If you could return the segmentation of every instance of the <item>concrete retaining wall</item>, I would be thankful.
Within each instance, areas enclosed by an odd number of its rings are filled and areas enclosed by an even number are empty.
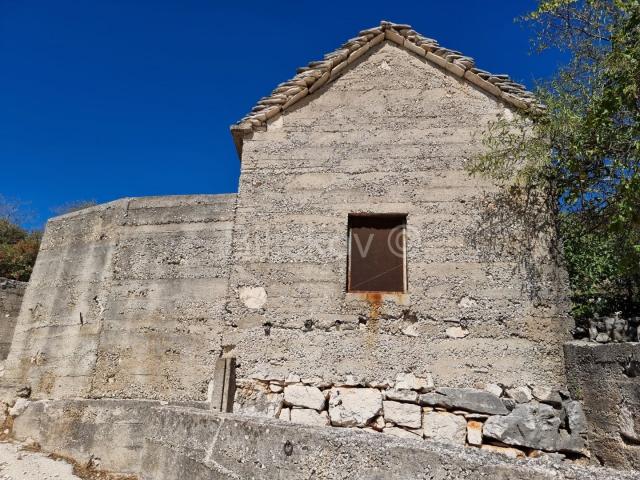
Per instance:
[[[583,480],[630,480],[638,475],[532,459],[518,461],[500,455],[433,442],[416,441],[351,429],[336,429],[296,425],[280,421],[219,414],[196,408],[158,406],[158,402],[111,400],[60,400],[31,402],[13,423],[15,438],[22,440],[29,438],[47,451],[70,457],[83,464],[90,464],[111,472],[137,474],[142,480],[215,479],[292,479],[309,478],[322,479],[373,478],[378,479],[437,478],[443,480],[489,478],[501,478],[513,480],[556,480],[560,478],[579,478]]]
[[[299,102],[290,112],[273,120],[267,129],[244,139],[227,321],[237,326],[223,340],[239,359],[241,376],[263,373],[279,376],[294,373],[303,377],[318,375],[329,381],[340,381],[350,374],[369,382],[394,378],[400,372],[413,370],[416,375],[432,373],[437,385],[481,388],[490,381],[511,386],[529,384],[555,385],[564,383],[562,343],[570,338],[565,276],[555,263],[548,215],[526,215],[515,205],[506,205],[494,185],[468,175],[463,165],[481,149],[481,132],[490,120],[515,114],[497,100],[399,47],[384,43],[360,59],[342,77]],[[349,213],[407,213],[408,293],[396,295],[367,295],[347,293],[347,222]],[[451,327],[462,327],[453,337],[446,332]],[[261,296],[257,302],[249,293]]]
[[[174,400],[206,400],[208,383],[221,350],[222,313],[228,280],[228,262],[236,195],[211,195],[207,196],[158,197],[120,200],[52,219],[48,222],[37,262],[25,296],[0,392],[5,399],[11,399],[17,388],[30,386],[33,398],[108,397]]]
[[[0,360],[5,360],[9,352],[13,337],[15,327],[19,315],[24,293],[27,283],[3,278],[0,278]]]
[[[606,465],[619,468],[634,468],[640,471],[640,343],[631,343],[601,344],[582,342],[570,342],[565,346],[568,386],[574,398],[581,399],[588,422],[588,431],[590,450],[597,460]]]

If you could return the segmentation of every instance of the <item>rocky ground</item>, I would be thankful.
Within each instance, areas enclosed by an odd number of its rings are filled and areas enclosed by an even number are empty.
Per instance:
[[[40,452],[19,443],[12,443],[0,442],[0,480],[136,480],[135,477],[114,475],[109,473],[87,469],[68,462],[63,459],[57,459],[45,453]]]
[[[0,480],[81,480],[81,478],[73,474],[73,465],[61,460],[55,460],[42,453],[23,450],[22,445],[10,443],[0,443]]]

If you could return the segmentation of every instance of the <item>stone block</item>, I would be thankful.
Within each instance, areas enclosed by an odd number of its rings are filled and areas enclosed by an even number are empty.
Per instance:
[[[491,416],[485,423],[483,429],[483,435],[509,445],[521,446],[530,448],[553,451],[557,449],[560,438],[559,428],[561,421],[556,411],[549,405],[533,402],[516,406],[509,415],[501,416]]]
[[[472,412],[496,415],[506,415],[508,411],[502,401],[495,395],[487,391],[467,388],[439,388],[433,393],[424,394],[419,397],[419,401],[421,405],[441,407],[452,409],[462,409]]]
[[[346,427],[363,427],[370,423],[373,419],[382,413],[382,395],[377,389],[365,388],[334,388],[330,390],[329,409],[329,414],[332,425]]]
[[[319,411],[323,410],[326,401],[323,393],[317,387],[301,385],[287,385],[284,390],[284,400],[286,405],[297,407],[312,409]]]
[[[422,408],[418,405],[385,400],[383,404],[384,417],[386,421],[394,423],[396,425],[416,429],[421,427]]]
[[[434,387],[434,383],[430,374],[428,374],[424,377],[417,376],[412,373],[402,373],[397,375],[395,385],[395,389],[400,390],[413,390],[419,392],[426,392],[431,391]]]
[[[471,445],[477,446],[482,445],[482,430],[483,426],[482,422],[472,420],[467,422],[467,442]]]
[[[423,415],[422,424],[425,438],[445,443],[451,443],[464,445],[467,435],[467,422],[463,417],[445,412],[428,412]]]
[[[325,426],[329,425],[330,423],[328,415],[326,411],[319,412],[315,410],[302,408],[292,408],[290,414],[290,422],[308,425]]]

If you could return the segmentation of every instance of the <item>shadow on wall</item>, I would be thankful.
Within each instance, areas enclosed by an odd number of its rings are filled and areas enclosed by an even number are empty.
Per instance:
[[[486,192],[480,200],[480,215],[474,230],[469,235],[470,244],[479,252],[482,261],[495,261],[500,259],[513,262],[513,275],[522,278],[521,291],[536,306],[552,307],[556,306],[559,310],[568,305],[568,278],[563,262],[562,252],[554,209],[541,197],[518,186],[508,186],[492,192]]]

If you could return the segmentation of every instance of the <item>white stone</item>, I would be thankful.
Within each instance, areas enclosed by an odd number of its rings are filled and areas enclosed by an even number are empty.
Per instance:
[[[290,418],[291,422],[296,423],[308,425],[326,426],[330,424],[328,415],[326,411],[318,412],[314,410],[309,409],[291,408]]]
[[[286,384],[284,385],[290,385],[302,382],[300,376],[296,375],[297,374],[290,373],[286,378],[284,383]]]
[[[411,373],[402,373],[397,375],[395,384],[395,388],[399,390],[414,390],[420,392],[428,392],[434,388],[434,383],[430,373],[425,377],[418,377]]]
[[[280,385],[276,383],[271,383],[269,386],[270,391],[274,393],[280,393],[283,391],[283,387]]]
[[[467,440],[470,445],[478,446],[482,444],[482,429],[483,425],[482,422],[474,421],[472,420],[467,423]]]
[[[13,417],[16,417],[20,415],[25,411],[28,406],[30,402],[28,399],[22,398],[18,398],[13,406],[9,410],[9,415]]]
[[[383,408],[385,420],[393,423],[397,425],[417,429],[421,427],[422,408],[418,405],[407,403],[402,403],[394,401],[383,401]]]
[[[329,413],[332,425],[347,427],[365,427],[369,422],[382,413],[382,395],[377,389],[365,388],[334,388],[330,390]]]
[[[509,398],[513,399],[518,403],[526,403],[530,402],[533,398],[532,392],[528,386],[521,386],[516,388],[508,389],[506,392]]]
[[[282,408],[278,417],[280,420],[289,421],[291,420],[291,409],[289,408]]]
[[[447,328],[445,333],[449,338],[456,339],[461,339],[466,337],[469,333],[469,331],[461,327],[451,327]]]
[[[265,304],[267,300],[267,295],[266,290],[262,287],[241,287],[239,290],[239,297],[246,307],[250,309],[258,309],[262,308]]]
[[[502,395],[503,391],[502,387],[499,385],[494,383],[490,383],[485,385],[485,390],[490,393],[491,393],[496,396],[499,397]]]
[[[284,400],[287,405],[312,409],[319,411],[324,408],[326,399],[323,393],[317,387],[301,385],[287,385],[284,390]]]
[[[422,437],[418,433],[409,431],[402,428],[396,427],[390,426],[392,427],[384,427],[383,433],[401,438],[415,439],[419,439]]]
[[[431,412],[423,414],[423,429],[425,438],[444,443],[450,443],[464,445],[467,434],[467,422],[463,417],[445,412]]]

